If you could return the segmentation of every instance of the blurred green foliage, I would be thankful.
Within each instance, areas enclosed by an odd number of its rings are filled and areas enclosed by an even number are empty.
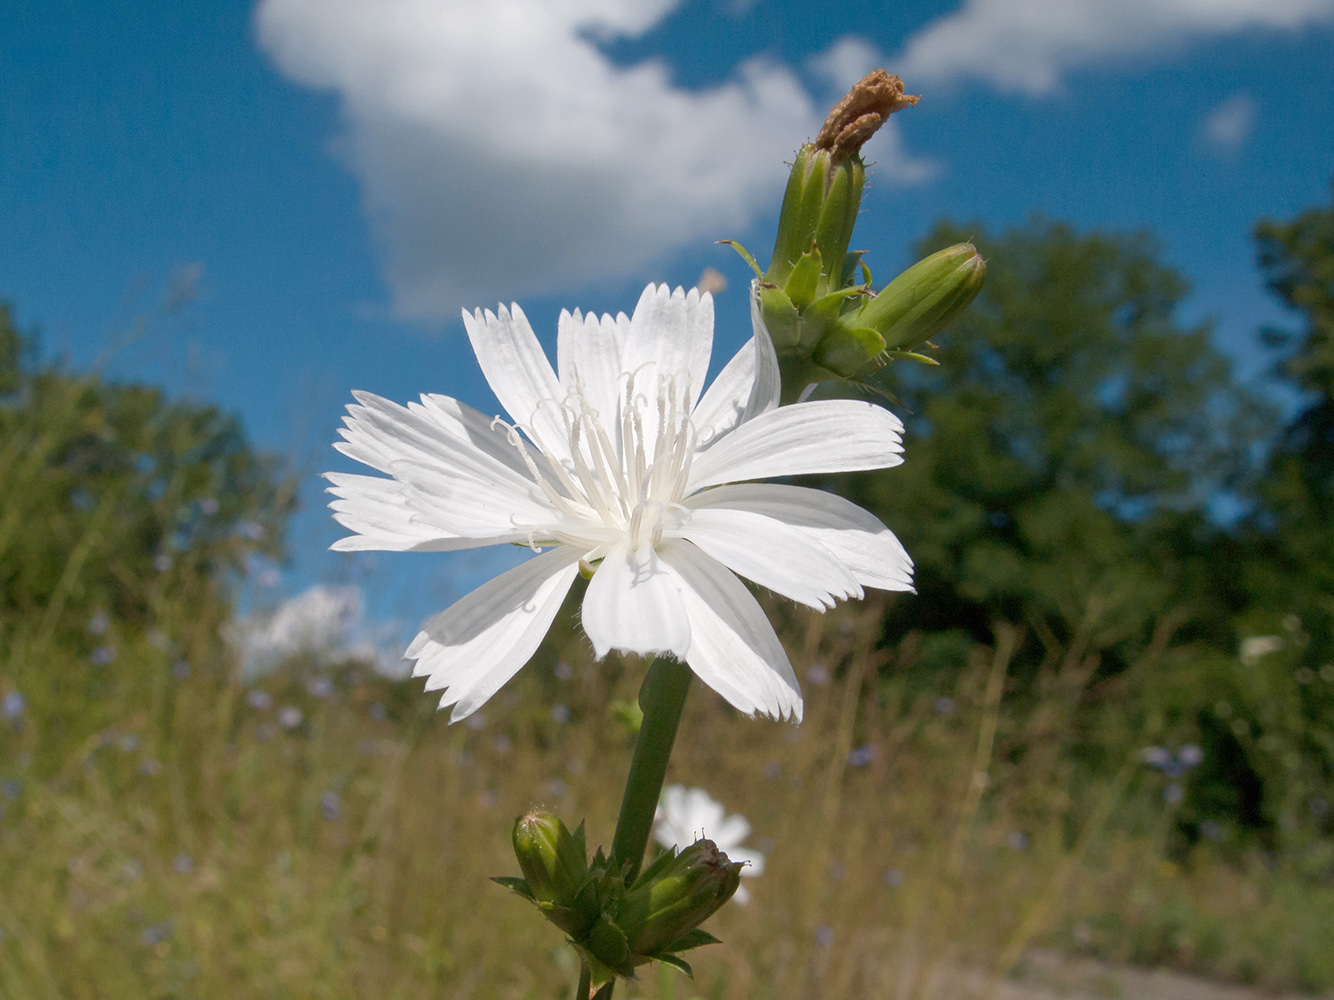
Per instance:
[[[993,639],[1000,622],[1023,628],[1007,697],[1035,703],[1058,697],[1076,703],[1075,781],[1109,771],[1139,747],[1202,745],[1203,764],[1180,775],[1179,837],[1184,846],[1209,833],[1298,853],[1315,873],[1334,878],[1329,812],[1334,764],[1334,649],[1330,627],[1334,587],[1332,355],[1334,318],[1334,210],[1319,208],[1290,223],[1264,223],[1257,229],[1261,265],[1279,299],[1300,315],[1304,329],[1269,341],[1287,348],[1281,374],[1305,394],[1303,408],[1280,431],[1277,405],[1240,383],[1205,325],[1182,326],[1176,310],[1189,288],[1149,237],[1079,232],[1039,218],[1000,234],[942,223],[918,248],[919,255],[970,238],[988,261],[987,285],[974,306],[940,339],[939,368],[898,364],[896,387],[906,410],[908,461],[894,470],[847,477],[836,487],[879,513],[900,535],[917,564],[918,596],[899,601],[889,614],[886,642],[921,633],[923,683]]]
[[[5,487],[0,516],[0,645],[11,651],[10,669],[34,711],[61,704],[58,689],[81,681],[43,669],[42,657],[57,647],[105,664],[122,640],[142,637],[157,626],[163,600],[183,601],[216,642],[217,629],[232,616],[234,584],[253,556],[281,557],[283,531],[294,502],[294,483],[278,459],[253,450],[238,420],[208,405],[167,398],[161,389],[72,372],[59,362],[38,363],[35,338],[16,329],[11,308],[0,302],[0,481]]]

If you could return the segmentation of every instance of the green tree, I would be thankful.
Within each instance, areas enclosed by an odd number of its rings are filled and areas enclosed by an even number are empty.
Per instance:
[[[1189,837],[1208,819],[1270,838],[1280,825],[1287,760],[1302,728],[1291,677],[1276,662],[1243,671],[1238,653],[1251,597],[1244,570],[1254,548],[1236,513],[1255,503],[1256,457],[1275,422],[1271,406],[1239,385],[1206,324],[1183,325],[1177,311],[1189,287],[1147,234],[1079,233],[1066,224],[1037,219],[1000,234],[942,223],[917,249],[920,254],[969,238],[988,261],[982,296],[939,338],[938,367],[896,361],[889,373],[907,428],[905,465],[852,478],[852,492],[898,533],[916,562],[918,595],[896,601],[887,618],[887,639],[915,652],[890,666],[940,690],[978,643],[995,644],[999,623],[1018,625],[1024,636],[1010,667],[1010,704],[1040,706],[1045,734],[1026,733],[1014,745],[1047,745],[1050,755],[1091,776],[1121,767],[1136,749],[1152,743],[1204,743],[1207,763],[1196,771],[1179,817]]]
[[[1264,340],[1282,352],[1277,374],[1298,396],[1296,411],[1280,432],[1260,486],[1261,505],[1252,521],[1255,549],[1251,565],[1252,631],[1277,633],[1284,645],[1273,657],[1297,684],[1296,716],[1302,721],[1297,737],[1290,741],[1288,811],[1295,827],[1334,832],[1334,819],[1327,804],[1334,799],[1334,206],[1311,208],[1290,221],[1265,221],[1256,226],[1257,257],[1269,289],[1297,320],[1296,328],[1264,330]],[[1334,856],[1323,861],[1334,870]]]
[[[917,250],[923,253],[968,237],[989,262],[982,296],[940,339],[939,368],[897,362],[893,373],[908,429],[906,464],[887,473],[856,477],[856,491],[899,533],[916,561],[919,597],[898,603],[896,628],[962,629],[984,641],[996,619],[1025,624],[1040,645],[1065,648],[1082,630],[1115,668],[1121,643],[1146,643],[1164,610],[1187,604],[1183,627],[1220,645],[1231,645],[1220,614],[1239,598],[1214,582],[1208,554],[1230,546],[1210,512],[1245,481],[1251,446],[1260,436],[1265,409],[1236,386],[1228,359],[1214,347],[1208,326],[1182,327],[1175,310],[1188,289],[1182,276],[1159,261],[1157,247],[1147,235],[1079,234],[1065,224],[1036,220],[1000,235],[942,223]]]
[[[278,458],[254,451],[237,420],[208,405],[170,399],[156,387],[110,382],[94,374],[73,373],[60,363],[37,363],[32,340],[16,328],[10,307],[0,303],[0,536],[0,643],[8,652],[7,670],[35,705],[34,687],[59,682],[44,676],[42,665],[53,649],[85,656],[107,640],[97,633],[144,634],[157,627],[164,601],[186,610],[196,633],[217,639],[217,628],[231,616],[235,580],[255,554],[281,557],[283,529],[294,502],[293,482]],[[94,617],[111,624],[87,628]]]
[[[1297,315],[1300,325],[1296,330],[1266,329],[1265,341],[1284,351],[1278,374],[1299,394],[1299,409],[1285,427],[1272,455],[1264,489],[1266,504],[1257,521],[1272,536],[1279,572],[1263,581],[1266,590],[1310,606],[1320,620],[1320,646],[1328,657],[1331,652],[1330,620],[1334,618],[1334,206],[1309,210],[1289,222],[1265,221],[1255,228],[1259,263],[1269,288],[1283,306]]]

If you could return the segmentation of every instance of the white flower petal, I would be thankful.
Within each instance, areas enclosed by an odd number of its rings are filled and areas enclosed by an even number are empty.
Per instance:
[[[342,454],[388,474],[396,462],[411,461],[427,465],[437,464],[477,478],[492,479],[521,489],[531,484],[530,475],[516,448],[507,443],[505,429],[491,429],[489,419],[445,396],[427,406],[416,404],[410,409],[370,393],[353,392],[360,405],[349,405],[341,434],[345,440],[334,445]]]
[[[408,409],[414,413],[421,411],[441,427],[443,431],[460,440],[466,440],[477,448],[526,479],[531,476],[517,448],[510,442],[507,429],[498,426],[493,418],[451,397],[439,394],[422,394],[420,404],[409,402]]]
[[[727,816],[720,816],[707,830],[707,836],[718,844],[721,849],[730,854],[734,849],[738,849],[751,831],[750,823],[742,816],[738,814]],[[730,860],[741,860],[739,857]]]
[[[333,484],[327,491],[338,498],[330,503],[336,522],[357,534],[339,540],[330,547],[336,551],[451,551],[507,542],[526,541],[526,532],[510,531],[495,537],[463,537],[421,521],[416,510],[407,497],[408,488],[397,480],[353,474],[327,473],[324,477]]]
[[[751,283],[750,302],[753,336],[756,343],[756,374],[751,399],[748,405],[748,418],[773,409],[779,405],[781,394],[780,370],[775,348],[761,314],[756,280]]]
[[[860,598],[863,592],[849,569],[816,540],[801,530],[770,517],[750,511],[711,506],[695,510],[686,523],[675,532],[736,573],[783,596],[821,611],[833,606],[838,599]]]
[[[803,706],[799,685],[785,652],[758,602],[732,572],[689,542],[671,539],[660,546],[661,562],[679,580],[681,599],[690,618],[691,642],[685,660],[700,679],[743,713],[801,720]]]
[[[761,414],[736,428],[711,448],[697,456],[690,475],[689,492],[724,483],[781,476],[866,470],[891,467],[902,463],[901,421],[886,409],[864,401],[848,400],[822,400],[780,407]]]
[[[714,840],[713,830],[722,824],[725,816],[725,809],[723,805],[712,798],[703,788],[690,788],[685,791],[678,825],[683,827],[689,836],[683,847],[704,835]]]
[[[582,606],[582,624],[600,660],[613,648],[641,654],[670,653],[683,660],[691,638],[690,624],[675,579],[665,569],[653,548],[647,545],[633,553],[625,543],[613,547],[602,560],[589,583]]]
[[[577,573],[579,553],[566,547],[560,547],[544,552],[482,585],[427,622],[404,656],[417,661],[412,675],[429,677],[426,690],[446,689],[439,706],[455,705],[450,722],[456,722],[475,711],[526,663],[539,646]]]
[[[705,450],[740,424],[778,406],[781,392],[780,374],[776,353],[759,311],[758,300],[752,287],[751,305],[753,336],[728,363],[714,380],[693,413],[692,418],[700,442],[699,451]]]
[[[757,353],[756,341],[752,337],[733,357],[714,379],[692,414],[692,421],[699,438],[701,451],[706,449],[748,417],[748,406],[753,394]]]
[[[698,509],[716,507],[750,511],[774,518],[809,534],[849,569],[861,586],[894,591],[912,591],[913,562],[897,538],[876,516],[843,497],[821,490],[782,484],[736,484],[716,487],[688,499],[684,505]]]
[[[623,370],[634,375],[638,389],[651,401],[656,401],[658,378],[688,379],[690,392],[686,400],[687,410],[693,409],[700,396],[707,374],[712,348],[714,313],[712,296],[692,288],[688,293],[679,287],[673,292],[665,285],[649,285],[643,293],[631,318],[623,356]]]
[[[680,785],[669,785],[663,789],[658,807],[655,811],[654,837],[664,848],[674,847],[683,848],[696,841],[703,818],[700,814],[700,800],[717,806],[719,817],[723,811],[702,789],[688,789]]]
[[[520,538],[536,530],[536,538],[548,538],[559,519],[555,511],[538,496],[535,485],[522,490],[512,488],[511,484],[474,478],[459,471],[404,461],[393,464],[393,474],[403,484],[404,494],[415,513],[414,520],[438,529],[446,534],[468,537],[500,536],[518,533]]]
[[[371,551],[430,552],[457,551],[499,544],[524,542],[526,538],[510,537],[472,538],[452,537],[427,537],[415,542],[400,534],[376,533],[374,529],[349,519],[344,515],[336,514],[334,519],[343,526],[357,533],[337,540],[329,546],[331,551],[348,552]]]
[[[482,371],[498,400],[515,423],[546,451],[563,459],[568,457],[568,437],[562,413],[563,394],[553,369],[523,312],[516,303],[508,310],[502,305],[494,315],[490,310],[462,314],[465,327]]]
[[[558,360],[559,378],[564,395],[582,392],[615,443],[619,437],[619,409],[625,383],[625,371],[622,360],[625,342],[629,332],[630,320],[623,312],[616,317],[604,314],[600,319],[593,314],[583,315],[577,310],[572,314],[562,310],[558,323]]]

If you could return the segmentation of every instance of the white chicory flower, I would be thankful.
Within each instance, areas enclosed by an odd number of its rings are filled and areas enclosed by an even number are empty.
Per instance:
[[[727,815],[724,806],[715,800],[703,789],[671,785],[664,788],[655,815],[653,833],[654,839],[664,848],[676,847],[682,849],[704,837],[711,839],[730,861],[745,863],[740,873],[743,877],[761,876],[765,867],[764,853],[741,846],[752,830],[749,822],[739,814]],[[741,886],[733,897],[740,904],[748,901],[749,893]]]
[[[357,391],[336,448],[388,477],[329,473],[335,518],[354,534],[333,544],[336,550],[448,551],[505,543],[526,545],[541,553],[479,587],[427,622],[405,654],[458,721],[478,709],[533,655],[580,570],[591,576],[582,605],[582,625],[599,659],[614,649],[639,654],[671,654],[743,713],[800,720],[803,705],[796,677],[774,630],[738,575],[818,611],[863,593],[863,587],[910,591],[912,562],[896,538],[877,518],[849,501],[815,488],[745,482],[772,477],[878,469],[900,464],[902,423],[882,407],[856,400],[811,401],[779,408],[779,367],[766,331],[752,307],[755,334],[702,394],[712,348],[712,296],[649,284],[631,317],[561,312],[558,328],[557,371],[553,369],[519,306],[463,315],[481,370],[513,423],[492,419],[451,397],[429,394],[406,407]]]

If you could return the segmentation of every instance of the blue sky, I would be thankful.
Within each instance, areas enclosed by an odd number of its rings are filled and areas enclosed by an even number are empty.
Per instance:
[[[713,240],[736,237],[767,257],[787,155],[813,133],[829,104],[866,69],[883,64],[925,97],[866,148],[877,165],[856,238],[882,280],[908,262],[908,245],[942,215],[1002,227],[1037,211],[1089,228],[1152,229],[1194,286],[1186,318],[1216,318],[1218,340],[1256,374],[1255,327],[1276,318],[1253,269],[1251,225],[1328,201],[1334,165],[1334,0],[956,0],[863,7],[815,1],[519,0],[478,4],[432,0],[275,0],[209,3],[10,0],[0,11],[0,294],[43,331],[44,351],[127,378],[147,379],[238,412],[259,445],[291,454],[308,481],[280,594],[323,580],[362,582],[375,615],[413,622],[441,606],[491,565],[485,556],[398,555],[361,563],[323,551],[336,536],[313,474],[347,464],[327,448],[353,387],[402,400],[432,390],[495,409],[467,349],[457,310],[517,299],[546,338],[561,307],[628,310],[649,279],[691,285],[711,265],[732,281],[718,299],[718,354],[727,357],[746,336],[743,264]]]

